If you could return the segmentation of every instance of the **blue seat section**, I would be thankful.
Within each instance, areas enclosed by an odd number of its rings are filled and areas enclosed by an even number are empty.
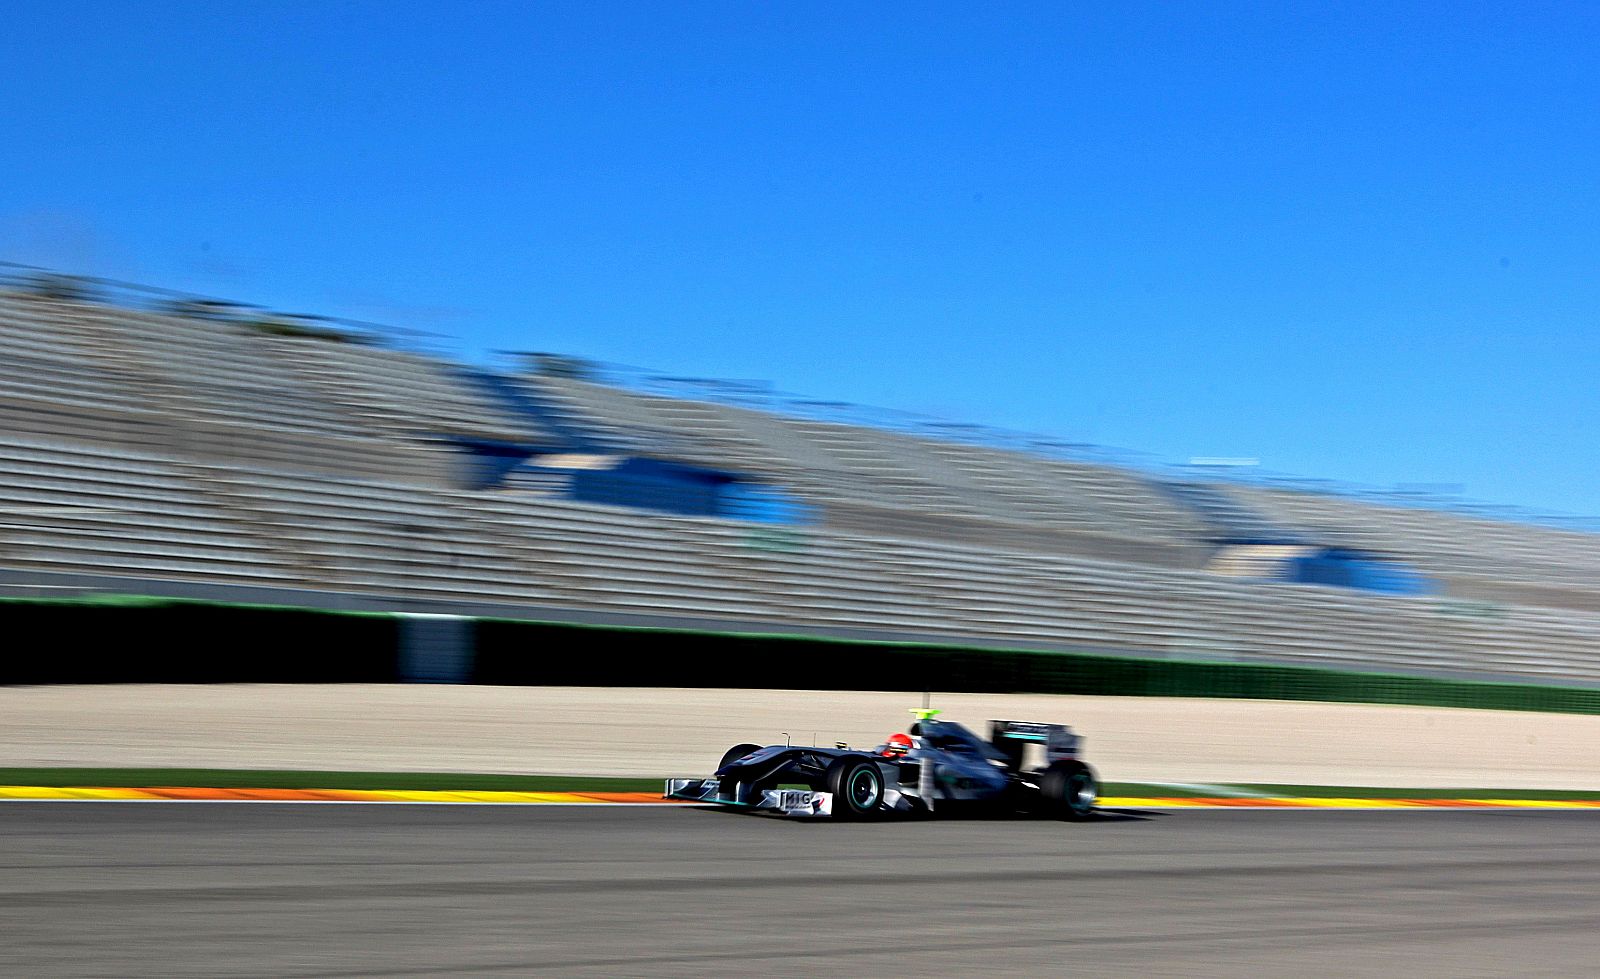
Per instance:
[[[1382,555],[1346,547],[1245,543],[1224,545],[1217,550],[1206,570],[1218,575],[1264,581],[1332,586],[1400,595],[1430,594],[1438,590],[1436,584],[1407,564]]]
[[[815,518],[812,510],[787,491],[773,485],[736,481],[721,485],[718,491],[717,514],[726,518],[758,523],[781,524],[804,524],[814,522]]]
[[[575,501],[634,507],[683,515],[712,516],[716,514],[717,484],[723,477],[708,471],[673,465],[650,459],[622,458],[611,468],[571,470],[568,496]]]
[[[1415,595],[1432,593],[1437,589],[1429,579],[1403,563],[1346,548],[1318,548],[1314,553],[1298,556],[1290,560],[1286,569],[1286,581],[1337,586],[1393,594]]]
[[[565,465],[562,455],[535,456],[514,470],[513,476],[534,476],[572,501],[638,508],[680,515],[714,517],[769,524],[797,524],[813,522],[812,512],[779,487],[753,481],[742,474],[647,457],[591,456],[581,465]]]
[[[737,472],[717,470],[668,460],[628,454],[621,447],[588,430],[577,418],[540,396],[535,389],[488,370],[462,366],[460,374],[544,436],[547,444],[535,445],[455,439],[453,444],[469,457],[465,482],[475,489],[508,484],[552,488],[574,501],[629,507],[683,515],[717,517],[768,524],[798,524],[812,522],[812,512],[787,491]],[[583,464],[552,464],[557,456],[588,457]]]

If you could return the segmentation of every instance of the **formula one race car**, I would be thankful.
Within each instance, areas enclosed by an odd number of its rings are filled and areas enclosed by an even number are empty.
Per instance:
[[[1098,790],[1095,772],[1078,758],[1082,740],[1065,725],[991,720],[988,742],[961,725],[932,718],[939,711],[923,709],[908,734],[897,734],[870,751],[854,750],[842,743],[833,748],[742,744],[727,750],[712,778],[667,780],[665,796],[785,815],[865,819],[891,813],[928,813],[977,808],[1038,814],[1077,820],[1093,813]],[[1044,767],[1025,768],[1028,745],[1042,747]]]

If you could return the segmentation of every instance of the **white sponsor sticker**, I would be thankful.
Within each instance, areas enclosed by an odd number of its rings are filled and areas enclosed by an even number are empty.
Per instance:
[[[779,790],[775,793],[778,808],[787,814],[798,815],[831,815],[832,794],[805,790]]]

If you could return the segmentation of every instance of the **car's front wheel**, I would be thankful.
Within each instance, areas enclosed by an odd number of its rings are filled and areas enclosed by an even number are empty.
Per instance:
[[[724,753],[716,769],[718,771],[741,758],[760,749],[758,745],[747,743],[734,745]]]
[[[882,772],[878,765],[863,757],[846,755],[835,759],[827,768],[824,780],[827,790],[834,795],[833,812],[836,817],[855,818],[869,818],[879,814],[885,798],[885,785]]]
[[[740,799],[740,779],[734,775],[724,775],[719,778],[718,799],[727,802],[757,802],[760,797],[760,786],[745,786],[744,799]],[[718,772],[734,762],[759,749],[758,745],[746,743],[733,746],[722,756],[717,768]]]

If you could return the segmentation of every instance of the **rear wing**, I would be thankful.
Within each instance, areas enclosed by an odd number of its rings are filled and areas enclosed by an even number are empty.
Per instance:
[[[1020,768],[1026,744],[1038,744],[1044,748],[1046,765],[1061,760],[1077,759],[1084,739],[1065,725],[1022,721],[990,720],[991,743],[1009,758],[1012,768]]]

